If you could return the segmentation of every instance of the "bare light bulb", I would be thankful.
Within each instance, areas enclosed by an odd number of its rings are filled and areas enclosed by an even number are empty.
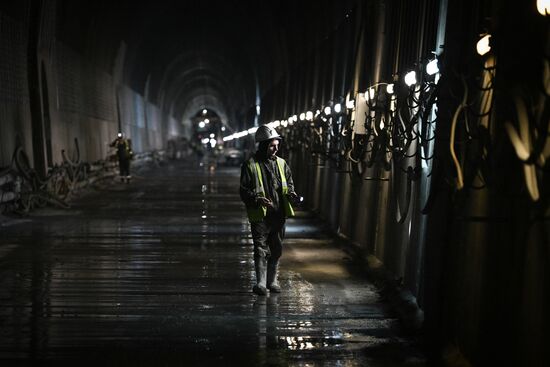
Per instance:
[[[540,14],[544,16],[550,14],[550,0],[537,0],[537,9]]]
[[[489,45],[491,35],[489,34],[488,34],[484,36],[477,42],[476,49],[478,53],[478,54],[482,56],[488,53],[491,49],[490,43]]]
[[[375,96],[375,89],[376,88],[373,87],[369,88],[369,96],[370,100],[373,100]]]
[[[439,72],[438,62],[437,59],[433,59],[435,60],[431,60],[426,66],[426,73],[429,75],[433,75]]]
[[[416,74],[415,70],[408,72],[405,76],[404,80],[406,85],[410,87],[415,84],[417,83]]]

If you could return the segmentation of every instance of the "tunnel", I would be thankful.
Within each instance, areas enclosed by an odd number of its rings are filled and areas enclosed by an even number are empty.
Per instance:
[[[0,5],[0,360],[2,366],[501,366],[550,366],[550,174],[550,2],[545,0],[202,0],[3,0]]]

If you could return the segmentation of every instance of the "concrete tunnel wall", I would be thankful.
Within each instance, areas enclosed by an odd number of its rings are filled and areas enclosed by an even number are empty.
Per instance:
[[[43,111],[49,111],[44,128],[51,145],[51,165],[60,164],[63,160],[61,151],[65,150],[71,158],[76,155],[74,139],[78,139],[81,160],[91,162],[106,159],[110,149],[108,145],[115,137],[120,128],[132,142],[135,152],[143,152],[163,149],[165,140],[181,135],[181,124],[154,104],[144,100],[143,96],[124,84],[117,84],[113,76],[113,71],[105,70],[95,65],[80,54],[56,39],[51,39],[52,48],[42,48],[39,54],[40,68],[39,72]],[[33,164],[32,128],[29,96],[27,51],[28,25],[20,21],[0,13],[2,30],[0,38],[4,53],[12,56],[2,58],[0,65],[2,71],[2,79],[0,85],[0,113],[2,124],[0,166],[9,166],[18,140],[21,144]],[[44,103],[48,104],[45,110]]]

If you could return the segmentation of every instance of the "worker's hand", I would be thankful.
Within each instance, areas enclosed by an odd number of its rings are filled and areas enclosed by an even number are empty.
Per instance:
[[[258,197],[256,200],[257,204],[261,206],[268,207],[272,207],[272,202],[270,199],[263,197]]]
[[[299,205],[303,199],[304,198],[299,197],[295,192],[291,192],[287,194],[288,199],[292,205]]]

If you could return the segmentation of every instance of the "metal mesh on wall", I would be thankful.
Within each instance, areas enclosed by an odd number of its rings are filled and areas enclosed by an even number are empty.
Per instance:
[[[114,103],[115,100],[112,77],[107,73],[85,62],[80,55],[58,41],[56,44],[56,70],[58,86],[58,106],[60,110],[68,112],[74,112],[86,116],[109,121],[115,121],[116,111]]]
[[[27,31],[24,25],[0,13],[0,53],[2,56],[0,59],[0,101],[4,101],[18,103],[28,100],[27,61]]]
[[[23,145],[26,151],[32,151],[32,145],[30,137],[30,121],[27,67],[27,54],[28,32],[24,21],[14,19],[0,12],[0,52],[2,56],[0,60],[0,167],[5,167],[11,165],[13,152],[18,144]]]

